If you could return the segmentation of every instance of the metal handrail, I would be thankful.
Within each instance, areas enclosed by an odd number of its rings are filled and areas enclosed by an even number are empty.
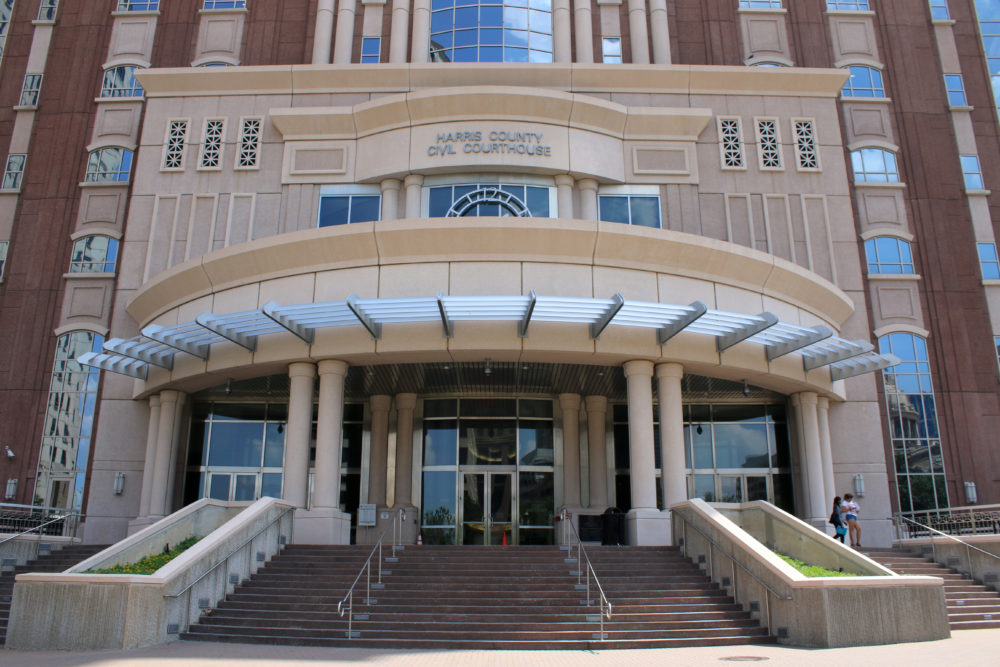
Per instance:
[[[975,581],[971,555],[971,550],[975,550],[996,560],[1000,561],[1000,556],[970,544],[964,540],[913,520],[898,514],[899,518],[920,528],[947,538],[965,546],[969,568],[969,577]],[[930,535],[933,561],[937,561],[934,539],[934,535]]]
[[[180,591],[174,594],[164,594],[163,597],[169,599],[177,599],[189,591],[198,583],[208,575],[227,562],[230,558],[249,544],[255,539],[265,532],[287,515],[291,511],[295,509],[294,507],[286,507],[281,513],[269,522],[262,528],[238,546],[231,550],[227,555],[217,562],[210,568]],[[183,628],[185,631],[190,623],[190,597],[188,603],[185,607],[185,623]],[[179,631],[183,630],[179,626]]]
[[[764,599],[765,605],[765,618],[769,633],[771,628],[770,608],[768,592],[777,599],[788,601],[793,600],[793,595],[783,595],[779,593],[736,559],[736,557],[701,530],[679,511],[673,510],[672,515],[678,517],[684,522],[685,532],[683,538],[685,553],[687,549],[687,543],[686,530],[689,526],[702,536],[710,545],[707,565],[710,578],[712,571],[713,554],[712,549],[717,549],[730,560],[733,565],[739,567],[753,578],[765,591]],[[732,586],[735,598],[736,586],[736,571],[734,566]]]
[[[366,607],[378,602],[371,597],[371,560],[378,550],[378,573],[375,589],[385,588],[382,582],[382,549],[385,536],[390,527],[393,529],[392,553],[404,548],[401,544],[403,521],[405,521],[405,508],[399,506],[394,512],[392,523],[383,528],[366,560],[344,598],[337,603],[338,616],[343,617],[346,612],[348,616],[348,628],[346,636],[348,639],[360,637],[360,632],[355,635],[353,629],[354,590],[363,575],[367,572],[366,587],[366,596],[363,603]]]
[[[609,621],[612,616],[612,605],[605,594],[590,560],[584,548],[574,522],[569,518],[567,510],[563,508],[560,519],[564,524],[568,523],[576,539],[577,549],[577,573],[578,579],[577,586],[582,588],[583,566],[584,559],[587,566],[587,577],[586,586],[587,596],[586,605],[592,607],[590,582],[592,575],[599,594],[600,610],[598,617],[600,625],[599,640],[603,642],[606,638],[604,631],[604,622],[605,616]],[[568,545],[571,553],[572,544]],[[605,606],[607,610],[605,615]]]
[[[1000,534],[1000,505],[977,505],[905,512],[901,512],[894,514],[893,518],[907,519],[918,524],[922,521],[926,521],[928,525],[935,524],[943,526],[950,525],[960,534]],[[900,538],[905,537],[899,533],[902,524],[896,521],[897,533]]]
[[[43,528],[51,524],[66,520],[66,519],[74,517],[79,518],[84,515],[77,513],[70,513],[60,516],[58,516],[44,523],[7,538],[0,540],[0,546],[16,539]]]

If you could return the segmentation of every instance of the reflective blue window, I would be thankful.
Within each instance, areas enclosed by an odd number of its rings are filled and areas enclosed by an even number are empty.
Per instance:
[[[110,68],[105,71],[103,76],[100,97],[142,97],[143,89],[135,78],[134,74],[137,67],[133,65],[125,65]]]
[[[118,0],[117,11],[153,11],[158,10],[159,0]]]
[[[944,74],[945,84],[948,100],[950,106],[967,106],[968,103],[962,76],[959,74]]]
[[[948,7],[947,0],[929,0],[929,2],[932,19],[937,20],[946,20],[950,19],[950,15]]]
[[[866,11],[870,9],[869,4],[869,0],[827,0],[827,10],[852,11]]]
[[[363,37],[361,49],[361,63],[376,63],[380,62],[381,41],[379,37]]]
[[[552,31],[551,0],[432,0],[430,57],[433,62],[552,62]]]
[[[739,6],[742,8],[761,8],[765,9],[772,8],[776,8],[780,9],[782,6],[782,0],[740,0]]]
[[[70,265],[70,273],[111,273],[115,271],[119,242],[115,239],[105,236],[94,235],[81,238],[74,243]]]
[[[865,249],[869,274],[914,274],[914,269],[910,243],[894,237],[878,237],[865,241]]]
[[[865,148],[851,152],[851,160],[856,182],[898,182],[899,180],[896,158],[892,152],[877,148]]]
[[[1000,261],[998,261],[997,250],[994,243],[977,243],[977,249],[981,267],[982,275],[984,280],[1000,280]]]
[[[460,184],[432,187],[428,189],[428,217],[447,217],[453,209],[453,205],[458,205],[465,196],[496,189],[501,196],[485,196],[481,203],[474,203],[461,209],[461,215],[471,217],[497,216],[502,217],[519,216],[525,209],[529,217],[550,217],[550,188],[519,184],[501,183],[499,184]],[[502,195],[511,195],[513,199],[503,197]]]
[[[86,182],[123,182],[128,181],[133,157],[132,151],[118,147],[111,147],[97,150],[90,153],[85,178]]]
[[[245,0],[205,0],[204,5],[204,9],[232,9],[245,8],[246,4]]]
[[[599,219],[603,221],[622,223],[656,228],[660,227],[660,212],[659,197],[644,195],[600,195],[599,200]]]
[[[883,78],[880,70],[865,65],[854,65],[847,68],[850,72],[850,76],[842,91],[842,97],[873,97],[880,98],[885,96]]]
[[[380,215],[380,203],[381,197],[377,195],[337,195],[335,196],[322,196],[320,200],[319,222],[317,226],[322,227],[379,220]]]
[[[960,159],[965,187],[969,190],[983,190],[984,184],[978,156],[974,155],[961,155]]]
[[[891,442],[900,510],[905,513],[949,507],[938,422],[926,341],[921,337],[907,333],[892,333],[879,338],[879,352],[892,354],[900,359],[901,363],[883,371],[883,377]]]
[[[978,18],[983,46],[989,72],[991,76],[991,82],[996,106],[1000,107],[1000,3],[995,0],[975,0],[976,11]]]

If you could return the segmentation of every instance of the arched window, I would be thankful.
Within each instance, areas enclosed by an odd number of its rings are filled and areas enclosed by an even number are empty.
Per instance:
[[[552,62],[553,41],[551,0],[432,0],[430,58],[436,62]]]
[[[869,274],[914,274],[914,269],[910,243],[904,240],[893,237],[876,237],[865,241],[865,249]]]
[[[846,68],[851,73],[842,90],[842,97],[859,97],[880,98],[885,97],[885,93],[882,72],[876,68],[864,65],[853,65]]]
[[[85,178],[86,182],[128,182],[133,156],[132,151],[119,147],[110,147],[96,150],[90,153]]]
[[[897,356],[902,362],[883,371],[889,430],[896,476],[899,504],[901,512],[912,512],[935,509],[949,506],[939,429],[926,342],[921,336],[901,332],[888,334],[879,338],[880,353]]]
[[[138,67],[134,65],[121,65],[105,70],[102,81],[100,97],[104,98],[109,97],[113,98],[122,97],[139,97],[143,96],[144,91],[135,78],[134,73]]]
[[[427,189],[428,217],[482,217],[487,216],[510,217],[550,217],[556,211],[552,197],[552,188],[515,182],[495,181],[491,183],[467,183],[432,186]]]
[[[95,236],[83,237],[74,243],[70,265],[70,273],[114,273],[116,265],[119,242],[115,239],[105,236]]]
[[[873,182],[878,183],[899,182],[898,168],[895,154],[890,151],[878,148],[863,148],[851,152],[851,160],[856,182]]]

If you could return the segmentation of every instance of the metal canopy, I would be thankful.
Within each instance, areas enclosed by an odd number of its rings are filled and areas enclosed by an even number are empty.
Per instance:
[[[439,322],[445,337],[453,337],[457,322],[509,321],[517,323],[518,335],[526,338],[531,322],[554,322],[587,325],[590,338],[596,339],[611,326],[654,328],[660,345],[682,332],[715,337],[719,352],[739,344],[752,343],[763,347],[767,362],[797,352],[806,372],[828,365],[833,381],[886,368],[900,362],[893,356],[874,353],[871,343],[838,338],[823,325],[810,328],[781,322],[771,313],[750,315],[710,309],[698,301],[685,305],[632,301],[618,294],[608,299],[543,296],[532,293],[522,296],[444,296],[385,299],[363,299],[351,294],[345,301],[288,305],[269,302],[260,309],[224,315],[204,312],[193,321],[171,326],[151,325],[142,330],[142,335],[128,340],[112,339],[104,344],[104,353],[83,355],[77,360],[87,365],[145,380],[150,364],[170,369],[178,351],[207,361],[213,344],[231,342],[253,351],[260,336],[291,333],[307,343],[313,342],[315,329],[361,325],[378,341],[384,326],[420,322]]]

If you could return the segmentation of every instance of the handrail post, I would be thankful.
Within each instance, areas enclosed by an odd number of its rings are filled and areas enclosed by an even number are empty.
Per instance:
[[[371,562],[370,557],[366,564],[367,574],[366,580],[367,582],[367,591],[365,604],[370,606],[371,602]]]
[[[378,584],[382,584],[382,563],[383,559],[382,554],[382,542],[380,541],[378,546],[379,554],[379,565],[378,580]]]

